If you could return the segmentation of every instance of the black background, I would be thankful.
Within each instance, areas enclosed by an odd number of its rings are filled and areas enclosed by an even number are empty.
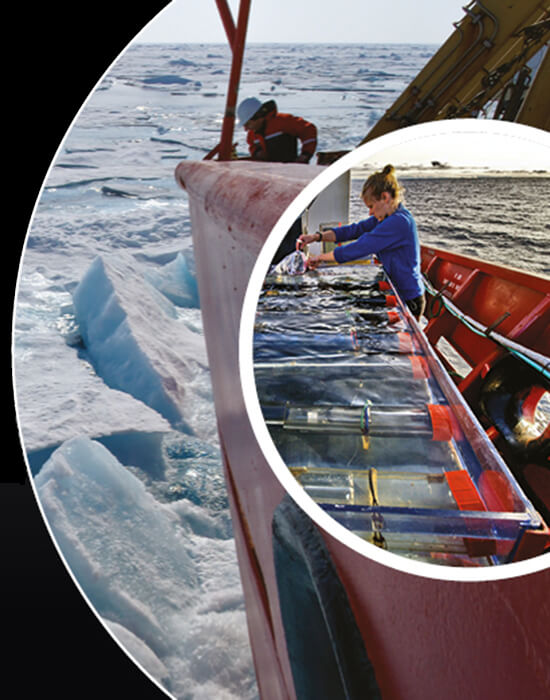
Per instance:
[[[163,698],[167,697],[143,674],[110,637],[79,592],[58,555],[42,519],[28,479],[17,430],[10,373],[4,395],[8,397],[4,435],[8,436],[0,475],[1,581],[2,594],[3,686],[15,688],[19,697],[52,696],[57,698],[102,697]],[[11,334],[14,295],[21,254],[33,209],[50,164],[77,111],[105,71],[142,28],[169,2],[126,3],[122,2],[58,3],[22,4],[19,9],[4,10],[4,142],[2,150],[11,152],[7,164],[4,158],[4,245],[8,275],[6,324]],[[4,341],[5,362],[11,369],[11,337]]]

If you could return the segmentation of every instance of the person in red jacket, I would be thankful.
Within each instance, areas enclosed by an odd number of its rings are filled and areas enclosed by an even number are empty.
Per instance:
[[[315,125],[300,117],[278,112],[277,105],[273,99],[262,104],[256,97],[244,99],[238,106],[237,114],[240,123],[247,131],[247,141],[251,159],[272,162],[293,162],[308,163],[313,155],[317,145],[317,130]],[[301,150],[298,154],[298,140],[301,144]]]

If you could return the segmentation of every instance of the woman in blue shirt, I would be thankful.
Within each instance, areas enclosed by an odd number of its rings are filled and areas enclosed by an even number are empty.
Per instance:
[[[300,246],[316,241],[331,241],[335,242],[354,241],[345,246],[336,247],[333,251],[310,257],[309,262],[310,266],[315,266],[321,262],[331,262],[342,263],[364,258],[372,254],[376,254],[400,296],[417,319],[421,318],[425,305],[425,292],[420,269],[420,248],[415,220],[409,210],[405,208],[402,202],[402,189],[398,182],[393,165],[387,165],[384,169],[371,175],[363,185],[361,196],[369,211],[369,218],[356,223],[312,234],[302,234],[298,239]]]

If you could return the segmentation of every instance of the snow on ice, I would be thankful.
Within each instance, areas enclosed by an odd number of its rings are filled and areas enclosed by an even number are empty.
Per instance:
[[[124,392],[110,388],[93,371],[88,361],[82,357],[74,346],[75,338],[78,334],[75,328],[74,313],[69,295],[50,292],[51,283],[37,271],[29,283],[32,293],[20,293],[17,314],[17,351],[14,358],[18,416],[22,431],[22,437],[27,454],[31,456],[41,450],[55,447],[65,440],[79,434],[95,437],[116,433],[164,432],[170,429],[170,423],[153,409]]]

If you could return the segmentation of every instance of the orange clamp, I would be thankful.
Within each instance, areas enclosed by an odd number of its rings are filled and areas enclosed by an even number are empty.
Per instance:
[[[388,322],[391,324],[398,322],[400,319],[400,315],[398,311],[392,310],[387,310]]]
[[[491,511],[514,511],[515,500],[508,483],[504,475],[492,470],[488,470],[482,472],[479,478],[479,487],[480,491],[483,495],[484,499]]]
[[[485,511],[486,508],[468,472],[464,470],[445,472],[445,477],[450,489],[459,509],[465,511]]]

